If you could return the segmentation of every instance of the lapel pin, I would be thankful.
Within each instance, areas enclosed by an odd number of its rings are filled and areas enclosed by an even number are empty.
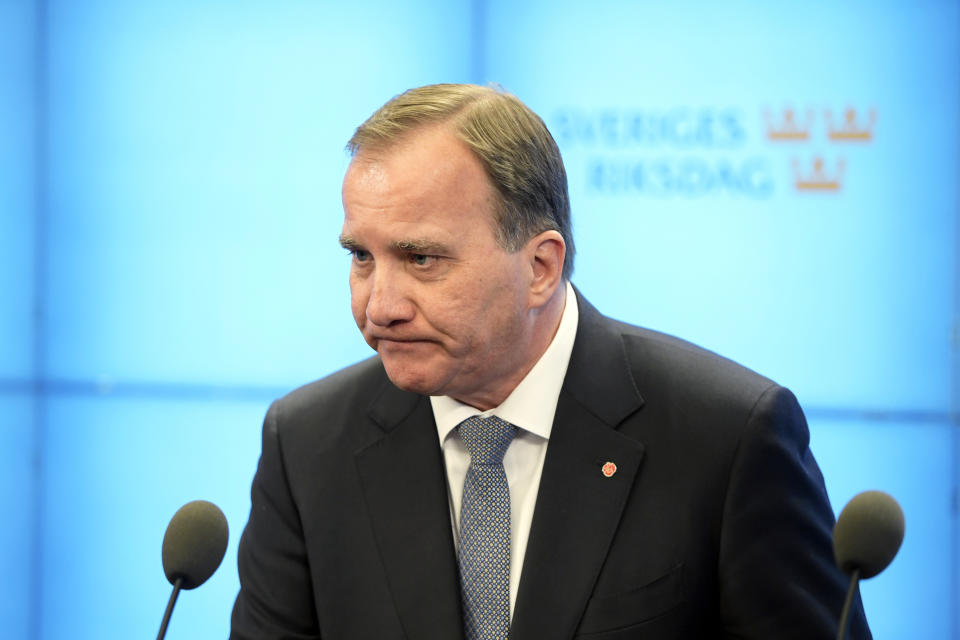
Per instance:
[[[608,478],[612,477],[617,471],[617,467],[615,463],[611,461],[608,461],[602,465],[601,471],[604,476]]]

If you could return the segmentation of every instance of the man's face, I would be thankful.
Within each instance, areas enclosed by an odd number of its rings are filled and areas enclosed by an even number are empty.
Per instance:
[[[367,343],[379,353],[390,379],[402,389],[428,395],[449,395],[481,409],[498,404],[526,373],[532,317],[527,292],[533,273],[527,249],[508,254],[495,240],[493,216],[496,193],[479,160],[443,125],[421,129],[385,151],[358,152],[347,171],[343,187],[344,222],[340,241],[352,254],[350,281],[353,316]]]

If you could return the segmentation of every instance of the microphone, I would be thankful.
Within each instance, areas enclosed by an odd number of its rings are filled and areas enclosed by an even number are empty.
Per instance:
[[[174,587],[163,618],[157,640],[163,640],[180,589],[193,589],[204,583],[218,568],[225,554],[229,535],[227,520],[221,510],[211,502],[196,500],[186,504],[175,513],[166,530],[162,545],[162,564],[167,579]]]
[[[897,554],[904,536],[905,524],[903,512],[894,498],[888,494],[880,491],[867,491],[854,496],[841,512],[834,528],[834,552],[837,565],[852,578],[841,615],[837,640],[842,640],[846,637],[850,611],[859,580],[871,578],[884,570]]]

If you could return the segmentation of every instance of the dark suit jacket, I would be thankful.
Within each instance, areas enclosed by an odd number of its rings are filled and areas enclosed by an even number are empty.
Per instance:
[[[833,519],[820,472],[808,448],[808,431],[801,411],[790,391],[725,359],[674,338],[606,319],[580,296],[580,323],[547,451],[511,629],[511,640],[739,638],[834,638],[847,580],[833,564],[831,537]],[[240,591],[233,611],[231,639],[462,639],[459,587],[442,456],[429,399],[394,388],[376,357],[292,392],[272,406],[264,423],[262,456],[252,489],[252,511],[239,548]],[[851,637],[870,637],[858,600]],[[607,460],[618,466],[612,478],[600,472]]]

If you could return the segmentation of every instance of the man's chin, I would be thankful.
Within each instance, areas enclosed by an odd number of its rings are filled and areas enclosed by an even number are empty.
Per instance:
[[[388,377],[395,386],[402,390],[423,395],[442,395],[442,383],[438,376],[425,363],[421,362],[415,364],[396,362],[394,358],[380,356]]]

